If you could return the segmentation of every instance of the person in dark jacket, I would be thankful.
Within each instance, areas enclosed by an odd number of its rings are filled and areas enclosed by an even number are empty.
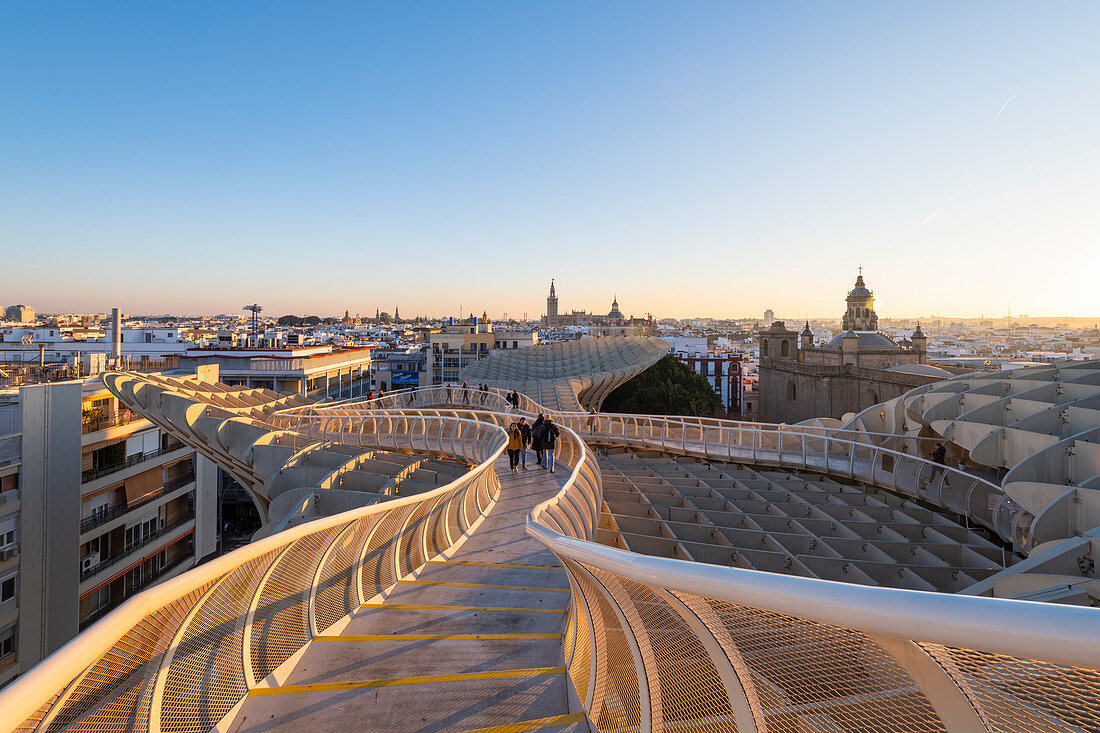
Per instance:
[[[531,431],[532,436],[531,441],[531,448],[535,453],[537,465],[543,466],[542,427],[546,419],[540,413],[532,426]]]
[[[520,454],[521,459],[521,463],[523,470],[527,470],[526,463],[526,454],[527,446],[531,443],[532,437],[531,427],[526,422],[526,417],[521,417],[518,424],[523,440],[523,447]]]
[[[549,468],[550,473],[554,473],[554,464],[556,441],[559,435],[559,431],[552,418],[548,416],[541,429],[542,433],[542,445],[544,449],[544,467]]]

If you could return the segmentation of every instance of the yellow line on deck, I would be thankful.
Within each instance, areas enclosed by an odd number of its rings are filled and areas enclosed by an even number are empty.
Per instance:
[[[574,713],[524,721],[470,730],[466,733],[522,733],[581,722],[587,719],[585,713]]]
[[[415,580],[399,580],[398,584],[406,584],[432,586],[438,586],[472,588],[516,590],[525,591],[539,591],[569,593],[570,589],[566,588],[532,587],[509,585],[482,584],[474,583],[439,582]]]
[[[562,634],[531,634],[488,633],[484,634],[403,634],[381,635],[350,635],[316,636],[313,641],[431,641],[454,640],[557,640],[562,638]]]
[[[562,566],[548,565],[516,564],[464,561],[454,561],[434,560],[428,560],[428,564],[440,564],[464,566],[509,568],[524,569],[547,570],[564,570]]]
[[[533,608],[501,607],[463,606],[441,605],[421,605],[374,603],[367,603],[360,607],[367,609],[377,609],[381,608],[407,610],[444,610],[467,611],[490,611],[536,613],[544,613],[565,614],[565,610]]]
[[[566,667],[535,668],[428,676],[396,678],[336,683],[325,683],[294,685],[288,685],[280,687],[254,688],[248,692],[248,696],[265,696],[319,692],[329,692],[430,683],[499,679],[562,674],[566,672]]]

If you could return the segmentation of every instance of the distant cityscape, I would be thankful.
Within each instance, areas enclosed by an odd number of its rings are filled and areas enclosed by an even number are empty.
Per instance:
[[[1100,358],[1100,330],[1085,319],[1034,319],[1024,316],[966,319],[880,317],[861,271],[850,290],[838,283],[836,317],[797,320],[768,309],[758,317],[672,319],[645,312],[645,304],[624,304],[612,293],[606,314],[559,307],[558,282],[549,283],[545,313],[534,319],[493,319],[486,313],[407,317],[398,305],[364,316],[350,308],[338,316],[275,314],[254,303],[238,313],[209,316],[135,315],[116,309],[109,313],[39,313],[23,304],[7,306],[0,328],[0,609],[0,684],[13,678],[137,592],[247,542],[260,523],[250,494],[206,457],[127,408],[107,390],[99,376],[110,369],[149,374],[197,374],[212,368],[223,385],[312,400],[364,398],[409,389],[463,384],[465,371],[482,359],[557,343],[645,336],[659,336],[675,359],[708,381],[727,419],[792,423],[850,417],[919,386],[959,375]],[[46,482],[51,487],[48,497],[25,488]]]

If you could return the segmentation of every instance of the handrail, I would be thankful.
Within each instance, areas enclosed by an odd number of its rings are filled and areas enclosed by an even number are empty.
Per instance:
[[[362,575],[362,589],[356,584],[358,600],[312,602],[326,618],[316,626],[322,631],[426,561],[428,547],[441,551],[460,541],[492,500],[498,485],[492,465],[505,449],[507,437],[503,428],[480,421],[439,416],[408,417],[388,421],[386,436],[359,431],[358,440],[362,445],[379,436],[388,448],[400,443],[405,450],[425,451],[480,461],[469,472],[446,485],[421,494],[399,498],[314,520],[252,543],[138,593],[13,682],[0,695],[0,730],[13,730],[34,716],[44,724],[57,717],[83,715],[104,693],[106,676],[113,686],[149,684],[162,664],[169,668],[196,662],[171,658],[169,642],[177,643],[194,621],[187,612],[212,597],[211,613],[219,613],[219,587],[243,585],[245,607],[225,611],[240,615],[263,612],[298,597],[303,591],[295,588],[283,599],[278,589],[255,585],[254,579],[275,567],[284,556],[306,554],[319,572],[345,576],[349,583]],[[114,660],[112,649],[130,635],[144,640],[151,631],[162,635],[150,658],[135,662]],[[226,683],[223,695],[241,695],[260,682],[250,669],[239,668],[235,685]],[[418,517],[423,521],[395,524],[396,536],[369,531],[384,524],[388,517]],[[359,543],[349,551],[325,552],[337,537],[355,537]],[[285,639],[278,648],[266,649],[264,658],[286,663]],[[163,708],[145,711],[146,715],[175,714],[166,700]],[[316,426],[313,418],[295,418],[301,427]],[[312,586],[305,589],[313,599],[326,590]],[[260,611],[247,611],[257,598],[261,599]],[[366,573],[368,565],[377,569],[375,574]],[[253,659],[264,650],[253,649]]]
[[[302,406],[278,414],[305,414],[357,415],[365,411],[401,411],[432,406],[442,414],[469,411],[471,417],[483,417],[485,412],[529,417],[543,413],[596,443],[628,444],[698,456],[790,468],[838,473],[879,486],[963,515],[1021,549],[1026,549],[1026,530],[1033,517],[1004,493],[1000,486],[974,474],[901,451],[870,443],[836,437],[829,429],[794,426],[770,426],[709,418],[558,411],[548,409],[522,394],[518,411],[506,401],[504,389],[424,387],[381,398]]]

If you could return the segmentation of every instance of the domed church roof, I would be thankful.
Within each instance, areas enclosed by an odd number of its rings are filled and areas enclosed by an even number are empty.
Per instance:
[[[848,299],[857,298],[866,298],[871,297],[873,293],[866,286],[862,274],[859,274],[856,279],[855,286],[848,294]]]
[[[860,349],[900,349],[899,345],[893,340],[881,333],[870,331],[847,331],[849,332],[835,336],[826,344],[824,348],[838,350],[842,348],[844,337],[850,334],[858,335],[858,345]]]
[[[624,317],[619,309],[619,305],[617,301],[617,296],[615,296],[613,300],[612,306],[612,310],[609,312],[607,317],[610,319],[623,319]]]

